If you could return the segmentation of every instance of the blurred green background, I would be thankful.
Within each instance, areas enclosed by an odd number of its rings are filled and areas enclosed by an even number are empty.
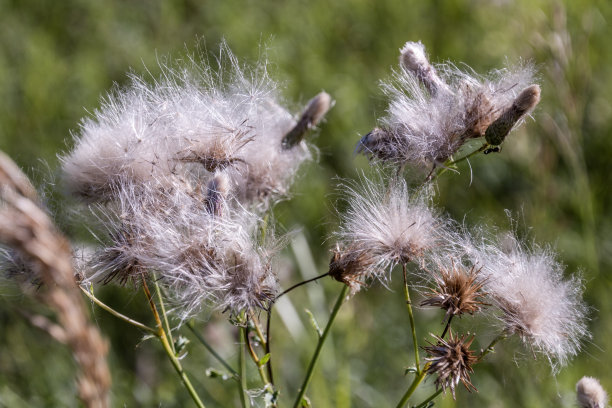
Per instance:
[[[278,265],[283,287],[327,269],[330,243],[324,240],[334,228],[335,177],[355,177],[367,161],[352,154],[356,141],[373,127],[386,106],[377,82],[389,76],[403,42],[422,40],[434,62],[464,62],[482,73],[521,58],[533,61],[538,68],[543,98],[532,119],[507,140],[502,153],[472,159],[473,181],[465,164],[460,175],[447,174],[438,181],[438,207],[466,225],[488,224],[511,229],[503,209],[511,210],[517,219],[519,232],[540,243],[553,243],[569,273],[581,272],[585,279],[585,298],[591,308],[592,341],[585,341],[583,352],[555,377],[542,357],[537,360],[515,340],[503,344],[493,356],[477,367],[471,380],[480,392],[471,394],[460,388],[455,402],[449,394],[438,399],[438,407],[575,407],[574,384],[583,375],[597,376],[611,392],[612,319],[607,314],[612,308],[612,197],[609,159],[612,155],[612,29],[612,1],[586,1],[438,0],[238,1],[186,1],[0,0],[0,145],[44,190],[61,226],[75,239],[86,235],[71,214],[72,204],[62,199],[57,186],[49,185],[58,169],[57,153],[71,147],[70,132],[77,129],[79,120],[99,106],[100,98],[115,83],[126,83],[128,70],[159,72],[156,60],[161,56],[178,56],[198,48],[214,53],[223,37],[241,61],[255,61],[265,48],[274,76],[284,83],[286,96],[297,108],[322,89],[330,93],[337,102],[314,142],[320,151],[319,162],[306,167],[294,188],[295,198],[276,207],[276,217],[284,230],[301,228]],[[389,290],[377,285],[353,298],[342,310],[308,393],[315,407],[383,407],[396,405],[411,379],[402,374],[413,358],[399,275],[394,277]],[[50,314],[6,281],[0,288],[0,407],[51,407],[76,406],[73,363],[69,351],[27,323],[18,310]],[[156,341],[142,340],[142,333],[92,307],[92,315],[111,342],[112,406],[190,406],[190,401]],[[316,340],[304,309],[309,308],[323,325],[340,285],[328,279],[292,294],[290,303],[279,304],[286,326],[274,316],[274,362],[283,406],[293,399]],[[182,333],[192,340],[185,363],[209,407],[237,407],[235,383],[205,376],[207,367],[220,367],[187,332]],[[197,323],[205,335],[229,361],[236,364],[236,331],[221,314],[211,314]],[[106,287],[100,293],[106,302],[142,321],[152,322],[142,295],[128,288]],[[437,311],[417,310],[420,338],[427,339],[427,328],[439,332],[442,315]],[[496,334],[484,322],[464,317],[458,327],[478,333],[480,348]],[[413,402],[432,393],[433,382],[428,380]]]

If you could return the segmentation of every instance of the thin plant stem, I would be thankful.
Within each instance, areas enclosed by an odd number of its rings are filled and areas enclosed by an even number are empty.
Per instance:
[[[270,347],[271,335],[272,306],[275,304],[273,302],[268,309],[267,313],[266,330],[266,340],[264,345],[265,353],[270,355],[267,365],[268,376],[271,384],[274,385],[274,380]]]
[[[319,338],[315,351],[311,359],[303,382],[299,390],[293,406],[294,408],[298,408],[300,407],[307,388],[312,378],[315,366],[323,346],[331,330],[331,328],[348,292],[349,287],[344,284],[342,289],[331,312],[329,319],[323,333]]]
[[[163,348],[180,378],[198,408],[205,408],[205,406],[198,395],[190,381],[180,362],[169,343],[168,338],[165,332],[161,319],[154,301],[144,277],[142,277],[143,288],[156,322],[157,330],[157,336],[162,344]]]
[[[157,335],[157,330],[139,322],[124,315],[113,309],[101,301],[92,293],[83,287],[79,286],[82,292],[92,301],[101,308],[109,313],[122,320],[144,331],[148,332],[152,334]]]
[[[454,316],[454,314],[451,314],[448,319],[445,327],[440,337],[441,338],[443,339],[449,328],[450,328],[451,322]]]
[[[487,347],[482,351],[478,357],[476,362],[480,362],[487,354],[494,351],[494,347],[498,342],[503,340],[508,337],[509,333],[505,332],[507,331],[502,331],[499,335],[495,337]]]
[[[430,396],[422,402],[418,404],[415,408],[425,408],[429,402],[436,398],[439,395],[443,392],[443,389],[441,388],[436,391]]]
[[[237,371],[230,366],[210,345],[204,338],[195,328],[192,322],[188,322],[187,326],[194,335],[198,340],[224,367],[226,369],[230,372],[235,380],[240,381],[240,377]]]
[[[160,287],[157,282],[157,277],[153,273],[153,280],[161,312],[165,326],[165,329],[173,352],[176,356],[176,350],[174,345],[174,341],[169,323],[166,312],[162,294]]]
[[[276,301],[281,297],[285,295],[295,289],[301,286],[306,284],[317,280],[329,275],[329,271],[313,278],[308,279],[299,283],[295,284],[281,293],[273,300],[268,309],[268,315],[266,325],[266,335],[264,345],[265,350],[266,354],[270,354],[271,328],[272,313],[272,309]],[[274,385],[274,380],[272,367],[271,356],[267,363],[267,367],[269,379],[271,384]]]
[[[301,286],[306,284],[320,279],[324,277],[329,275],[329,271],[313,278],[308,279],[298,283],[292,286],[285,290],[277,296],[275,297],[274,302],[283,296],[295,289]]]
[[[396,408],[403,408],[409,399],[415,391],[426,376],[426,373],[431,363],[427,362],[421,371],[417,373],[417,375],[406,392],[402,397],[401,401],[397,404]]]
[[[435,166],[434,164],[434,168],[429,175],[426,180],[428,181],[432,179],[436,178],[448,171],[450,167],[455,165],[471,157],[476,154],[481,152],[485,150],[491,146],[487,143],[484,143],[480,148],[475,150],[468,154],[456,160],[451,160],[450,162],[444,163],[444,167],[436,174],[434,176]]]
[[[264,348],[265,354],[269,354],[268,340],[269,338],[267,332],[265,337],[262,331],[258,320],[252,310],[249,310],[250,317],[253,322],[256,332]],[[260,375],[264,381],[264,383],[269,384],[272,386],[274,385],[271,364],[271,356],[269,356],[267,361],[265,365],[267,369],[267,374],[265,377],[266,379],[264,380],[264,376]],[[264,367],[258,364],[258,370],[264,370]],[[268,316],[268,323],[269,321],[269,314]]]
[[[257,367],[259,374],[264,386],[268,386],[270,383],[267,376],[264,366],[254,350],[249,338],[248,329],[245,337],[247,348],[251,357],[251,358]]]
[[[249,402],[247,406],[248,397],[246,395],[247,386],[246,375],[245,342],[246,344],[246,327],[240,327],[239,330],[240,341],[239,342],[239,373],[240,381],[238,385],[239,387],[239,393],[242,407],[245,408],[251,404]]]
[[[416,332],[416,327],[413,313],[411,300],[409,290],[409,285],[407,277],[407,272],[406,265],[404,262],[402,265],[404,281],[404,292],[410,323],[414,348],[415,362],[417,377],[421,374],[420,360],[418,346],[418,342]]]

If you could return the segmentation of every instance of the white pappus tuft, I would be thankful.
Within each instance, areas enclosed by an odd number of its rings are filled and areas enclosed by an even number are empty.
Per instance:
[[[435,247],[441,232],[445,227],[445,222],[428,207],[428,195],[409,192],[405,180],[396,180],[387,185],[364,179],[362,188],[344,186],[343,190],[347,194],[348,209],[341,216],[340,230],[336,233],[337,246],[330,267],[330,275],[334,278],[350,285],[354,293],[368,278],[375,277],[385,280],[387,271],[397,264],[421,260],[425,252]]]
[[[580,277],[575,275],[567,279],[564,278],[564,267],[555,258],[555,254],[550,250],[538,247],[527,249],[513,235],[507,235],[502,243],[484,240],[468,253],[474,264],[482,267],[481,273],[486,277],[484,289],[502,312],[501,319],[509,333],[517,333],[524,342],[547,357],[554,370],[566,364],[569,359],[578,353],[582,339],[589,336],[587,329],[587,308],[582,300],[583,283]]]
[[[84,120],[74,137],[76,142],[73,150],[61,157],[65,184],[69,191],[90,202],[105,202],[113,199],[112,192],[115,184],[127,182],[155,182],[162,186],[173,184],[176,178],[209,176],[216,171],[227,171],[235,188],[235,195],[242,200],[266,208],[271,200],[287,194],[289,185],[300,164],[311,157],[307,144],[301,140],[289,149],[282,146],[283,139],[297,124],[295,117],[280,104],[279,85],[268,76],[265,59],[252,69],[240,65],[226,44],[222,44],[218,61],[218,69],[214,69],[202,60],[191,59],[161,65],[162,76],[151,84],[133,73],[130,84],[123,88],[118,87],[104,99],[101,106],[92,117]]]
[[[576,385],[577,400],[580,408],[604,408],[607,406],[608,396],[598,380],[592,377],[585,376],[580,379]]]
[[[393,81],[381,83],[383,90],[390,100],[386,115],[381,121],[379,126],[360,140],[356,150],[374,159],[391,162],[402,166],[408,164],[419,167],[442,164],[461,148],[468,140],[484,137],[488,127],[506,112],[503,129],[505,133],[494,139],[500,143],[521,118],[530,112],[539,100],[539,87],[533,84],[528,93],[532,97],[526,98],[523,91],[533,82],[533,68],[529,65],[520,65],[495,71],[486,77],[480,76],[469,69],[462,70],[451,64],[431,65],[426,57],[424,47],[421,43],[408,42],[401,51],[399,72],[395,72]],[[512,109],[516,98],[520,99],[519,104],[522,109]],[[496,125],[499,134],[502,126]]]

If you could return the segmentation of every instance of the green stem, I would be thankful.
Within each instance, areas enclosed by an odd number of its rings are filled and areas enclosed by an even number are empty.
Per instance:
[[[198,340],[224,367],[226,369],[232,374],[233,378],[239,381],[240,377],[237,371],[232,368],[208,343],[204,338],[195,328],[192,322],[188,322],[187,326],[194,335]]]
[[[153,273],[153,281],[155,286],[157,298],[160,306],[161,314],[162,315],[166,330],[172,350],[174,355],[176,355],[176,352],[173,339],[172,334],[164,304],[161,290],[157,282],[157,277]]]
[[[489,345],[484,349],[478,357],[476,362],[480,362],[487,354],[494,351],[494,347],[498,342],[503,340],[508,337],[509,334],[505,331],[503,331],[503,332],[493,339]]]
[[[418,348],[418,342],[416,332],[416,327],[412,308],[408,282],[406,264],[402,264],[404,281],[404,292],[410,323],[412,335],[414,350],[415,360],[415,364],[417,372],[417,376],[421,374],[420,359]]]
[[[487,143],[485,143],[479,149],[475,150],[468,154],[456,160],[447,161],[444,166],[437,174],[433,175],[433,174],[428,177],[428,180],[438,177],[447,171],[448,171],[449,167],[461,162],[471,157],[476,154],[481,152],[491,146]],[[435,166],[433,171],[431,172],[435,171]]]
[[[142,279],[143,284],[143,288],[156,322],[157,332],[157,336],[162,344],[163,348],[184,385],[198,408],[205,408],[205,406],[198,395],[190,381],[180,362],[173,351],[167,337],[158,311],[152,296],[147,285],[144,276]]]
[[[239,393],[242,407],[246,408],[248,399],[246,395],[247,386],[246,375],[246,361],[245,357],[246,337],[246,327],[240,327],[239,330],[240,335],[239,348],[239,367],[240,372]],[[248,406],[250,406],[249,402]]]
[[[347,295],[349,287],[344,284],[342,289],[331,312],[329,319],[323,333],[319,338],[317,346],[311,359],[303,382],[299,390],[295,401],[293,407],[298,408],[300,407],[307,388],[312,378],[315,366],[323,346],[331,330],[331,328],[342,304]]]
[[[429,402],[436,398],[436,397],[442,393],[443,389],[441,388],[440,388],[429,397],[425,400],[416,406],[416,408],[425,408]]]
[[[83,293],[92,301],[101,308],[106,311],[118,318],[144,331],[148,332],[152,334],[157,335],[158,331],[154,329],[124,315],[118,312],[98,299],[94,294],[83,287],[79,286]]]
[[[399,403],[397,404],[396,408],[403,408],[407,402],[410,397],[418,387],[425,377],[426,375],[427,369],[431,363],[426,363],[422,371],[420,371],[414,379],[412,383],[409,388],[403,396]]]

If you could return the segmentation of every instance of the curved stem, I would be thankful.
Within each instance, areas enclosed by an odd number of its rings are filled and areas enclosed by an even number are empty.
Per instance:
[[[298,287],[317,280],[329,275],[329,271],[313,278],[308,279],[299,283],[295,284],[279,294],[279,295],[275,297],[274,302],[284,295],[285,295]]]
[[[399,403],[397,404],[396,408],[403,408],[410,397],[418,387],[423,380],[430,365],[429,362],[424,365],[422,372],[421,370],[414,379],[412,383],[409,388],[403,396]]]
[[[226,369],[232,374],[233,378],[238,381],[240,380],[238,372],[231,367],[208,343],[203,337],[195,328],[192,322],[188,322],[187,326],[194,335],[200,342],[224,367]]]
[[[161,319],[154,301],[146,282],[144,277],[142,278],[143,288],[156,322],[157,332],[157,336],[162,344],[163,348],[180,378],[198,408],[205,408],[205,406],[198,395],[190,381],[180,362],[173,351],[170,345],[164,329]]]
[[[425,400],[417,405],[415,408],[426,408],[427,404],[441,394],[443,390],[442,388],[441,388],[436,391],[429,397]]]
[[[312,378],[315,366],[321,351],[322,347],[330,332],[331,328],[340,308],[344,301],[348,292],[349,287],[344,284],[342,289],[331,312],[329,319],[323,333],[320,337],[314,353],[311,359],[303,382],[299,390],[295,401],[293,407],[298,408],[300,407],[307,388]]]
[[[279,294],[271,303],[268,309],[268,315],[266,325],[266,334],[264,346],[266,354],[270,354],[271,329],[272,311],[274,305],[277,300],[281,297],[285,295],[295,289],[310,282],[315,281],[329,275],[329,271],[313,278],[308,279],[299,283],[295,284]],[[267,369],[269,378],[272,385],[274,385],[274,379],[271,360],[271,356],[267,363]]]
[[[403,270],[404,284],[404,292],[410,323],[412,335],[414,350],[415,360],[415,364],[417,372],[417,376],[421,375],[420,360],[418,348],[418,342],[416,332],[416,327],[411,304],[411,300],[409,290],[409,286],[407,276],[407,272],[406,265],[404,262],[402,265]]]
[[[157,336],[157,330],[141,323],[122,314],[112,308],[101,301],[92,293],[86,289],[81,286],[79,286],[82,292],[92,301],[101,308],[109,313],[122,320],[142,330],[150,333]]]

